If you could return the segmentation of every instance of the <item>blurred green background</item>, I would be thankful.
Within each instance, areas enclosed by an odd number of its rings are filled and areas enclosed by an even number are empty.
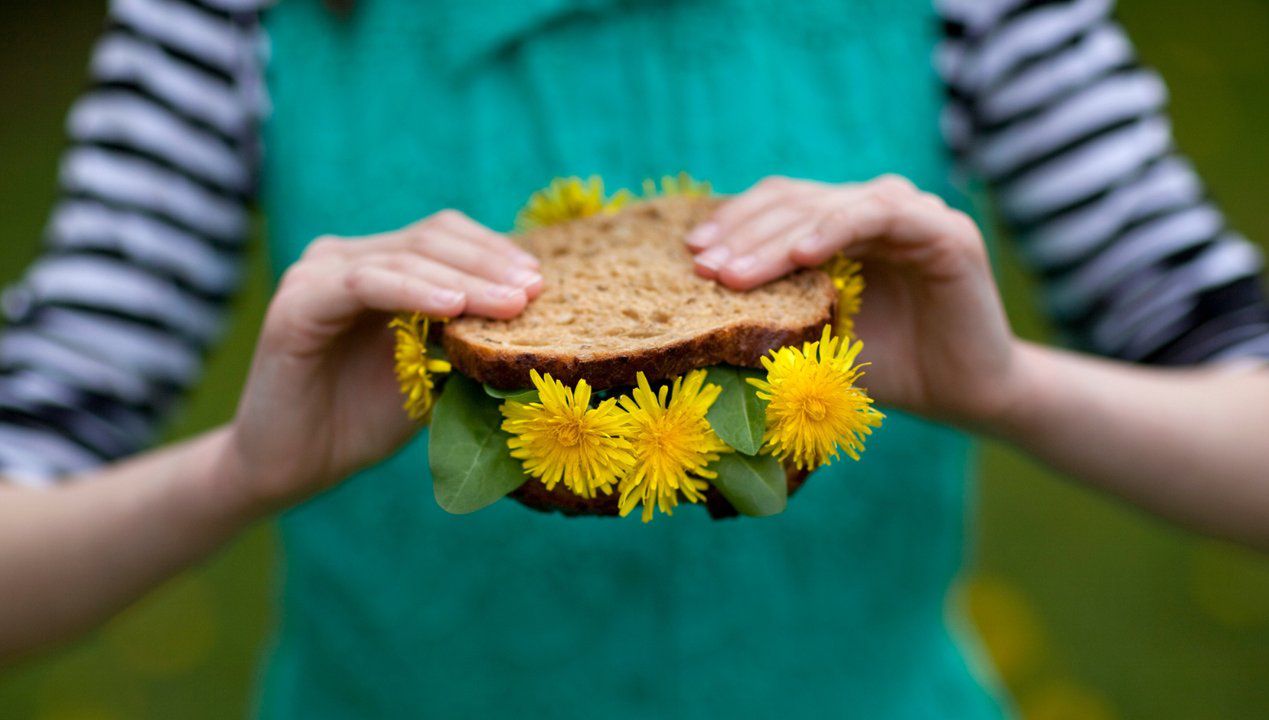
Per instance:
[[[1188,534],[1062,481],[1008,448],[989,446],[985,451],[974,563],[957,601],[965,602],[1024,715],[1033,720],[1125,718],[1269,718],[1269,558]],[[75,720],[239,718],[249,705],[256,663],[269,623],[274,546],[269,527],[252,530],[202,568],[186,573],[79,644],[0,673],[0,717]],[[1161,70],[1171,86],[1176,135],[1236,225],[1263,245],[1269,243],[1269,132],[1269,3],[1259,0],[1198,3],[1186,0],[1121,0],[1120,15],[1146,60]],[[0,174],[0,282],[9,282],[36,254],[42,225],[54,196],[56,160],[64,142],[63,115],[84,81],[87,54],[105,11],[102,0],[0,3],[0,155],[6,167]],[[262,256],[256,251],[229,338],[212,360],[208,377],[169,432],[176,438],[228,418],[231,412],[267,292]],[[1026,278],[1006,252],[999,269],[1011,315],[1020,333],[1037,339],[1047,336]]]

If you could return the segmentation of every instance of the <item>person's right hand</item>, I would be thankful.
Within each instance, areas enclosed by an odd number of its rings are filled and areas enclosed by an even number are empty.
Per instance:
[[[419,312],[435,318],[471,314],[505,319],[518,315],[543,286],[536,259],[507,238],[454,211],[448,209],[395,232],[359,238],[321,237],[287,270],[268,309],[248,379],[222,453],[221,481],[231,504],[250,515],[262,514],[297,502],[392,452],[417,429],[404,412],[393,369],[393,335],[387,326],[392,312]]]

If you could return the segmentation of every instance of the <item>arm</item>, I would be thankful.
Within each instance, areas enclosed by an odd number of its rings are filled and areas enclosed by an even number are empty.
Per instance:
[[[226,497],[219,483],[228,474],[220,465],[229,431],[222,429],[118,464],[48,490],[0,486],[0,598],[0,668],[33,649],[74,637],[120,610],[149,588],[202,558],[244,526],[249,516]]]
[[[784,179],[766,181],[723,208],[712,227],[689,239],[701,273],[737,288],[750,287],[802,265],[821,262],[837,249],[865,258],[869,289],[858,328],[874,361],[866,384],[882,402],[1008,439],[1079,479],[1193,527],[1269,548],[1269,447],[1264,443],[1267,370],[1230,374],[1214,368],[1163,371],[1110,363],[1021,343],[1012,336],[1002,313],[978,232],[970,220],[896,177],[836,188]],[[1043,284],[1052,313],[1064,333],[1083,349],[1126,360],[1172,365],[1269,356],[1269,310],[1257,274],[1261,262],[1256,248],[1228,229],[1187,162],[1175,153],[1163,109],[1164,91],[1156,75],[1140,67],[1122,30],[1111,20],[1109,0],[940,0],[949,33],[938,60],[951,94],[943,129],[966,165],[989,181],[1004,217]],[[793,232],[764,237],[764,214],[801,214]]]
[[[1039,283],[1045,304],[1058,329],[1075,347],[1101,355],[1150,364],[1184,365],[1242,356],[1269,357],[1269,311],[1258,275],[1263,262],[1257,249],[1228,225],[1187,159],[1176,151],[1166,110],[1167,90],[1157,73],[1141,65],[1127,36],[1113,18],[1113,0],[939,0],[949,30],[937,62],[950,92],[943,123],[945,135],[967,170],[986,181],[1004,224]]]
[[[1212,535],[1224,536],[1269,551],[1269,375],[1267,368],[1222,368],[1166,369],[1144,368],[1022,343],[1018,351],[1023,390],[1010,411],[978,426],[1026,451],[1056,469],[1168,519]]]
[[[164,579],[210,553],[251,521],[307,498],[398,448],[417,428],[400,409],[400,396],[393,373],[393,337],[386,323],[392,311],[414,311],[441,318],[467,312],[500,319],[518,314],[542,286],[535,260],[506,239],[453,212],[443,212],[399,231],[353,241],[330,238],[319,240],[285,275],[268,311],[247,384],[232,423],[197,438],[88,473],[52,489],[0,488],[0,664],[97,625]]]
[[[219,9],[224,0],[116,0],[111,3],[105,31],[92,53],[90,86],[72,107],[66,124],[70,142],[61,160],[60,195],[47,224],[42,255],[4,296],[8,326],[0,337],[0,475],[16,483],[42,486],[138,451],[152,441],[157,427],[201,373],[202,358],[214,343],[236,285],[249,226],[247,205],[254,191],[256,127],[260,101],[255,92],[256,16]]]
[[[255,92],[256,15],[249,3],[220,0],[112,0],[103,34],[92,52],[89,87],[73,106],[66,123],[70,142],[61,162],[60,196],[47,225],[43,254],[3,298],[8,325],[0,336],[0,664],[46,642],[65,638],[123,607],[145,589],[209,552],[244,521],[212,493],[223,430],[102,470],[101,464],[136,453],[152,441],[157,427],[201,372],[202,357],[214,342],[238,279],[242,252],[249,230],[247,204],[254,190],[255,132],[260,102]]]
[[[867,183],[838,186],[780,178],[768,180],[724,206],[715,217],[714,231],[688,239],[698,254],[698,272],[738,288],[750,287],[800,266],[817,266],[839,251],[863,261],[867,292],[855,327],[865,346],[863,357],[872,362],[864,381],[871,395],[889,406],[1009,440],[1086,483],[1194,528],[1269,549],[1269,446],[1263,438],[1269,419],[1269,372],[1261,367],[1237,373],[1230,366],[1161,370],[1095,359],[1024,343],[1012,335],[999,298],[981,235],[972,220],[900,178],[888,177]],[[734,243],[745,247],[743,270],[725,264],[720,270],[699,261],[711,247]],[[768,235],[761,228],[774,226],[761,215],[796,212],[802,219],[797,232]]]
[[[400,411],[382,310],[413,309],[438,315],[468,312],[498,316],[516,312],[539,287],[532,261],[502,238],[451,212],[356,244],[333,239],[319,243],[288,274],[270,308],[249,383],[234,421],[203,436],[113,465],[103,464],[136,453],[151,440],[155,426],[197,374],[235,283],[252,187],[256,109],[254,0],[114,0],[107,34],[94,51],[92,88],[73,108],[69,125],[72,143],[62,163],[62,195],[49,224],[46,253],[6,297],[11,324],[0,337],[0,664],[99,623],[162,580],[211,552],[251,520],[318,491],[401,443],[414,429]]]
[[[1175,150],[1166,113],[1166,88],[1157,74],[1140,64],[1128,37],[1113,18],[1113,1],[940,0],[948,32],[939,54],[939,68],[949,87],[944,133],[968,170],[987,181],[1007,226],[1037,278],[1057,327],[1078,347],[1098,354],[1143,363],[1181,366],[1212,361],[1269,357],[1269,309],[1258,274],[1262,262],[1256,249],[1227,225],[1188,161]],[[1016,443],[1056,468],[1173,519],[1216,534],[1227,534],[1264,547],[1269,541],[1267,502],[1269,466],[1260,436],[1269,426],[1267,372],[1223,372],[1218,366],[1181,372],[1140,369],[1027,345],[1022,348],[1036,397],[989,431]]]

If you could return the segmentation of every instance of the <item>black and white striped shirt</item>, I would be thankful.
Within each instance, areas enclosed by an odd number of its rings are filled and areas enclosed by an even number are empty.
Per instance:
[[[267,0],[111,0],[108,24],[91,57],[91,86],[75,104],[67,121],[71,142],[61,163],[61,194],[47,227],[45,252],[2,300],[9,325],[0,337],[0,476],[38,485],[137,451],[152,440],[155,427],[200,374],[202,357],[215,339],[239,274],[257,163],[257,125],[266,103],[262,85],[259,14]],[[1166,90],[1156,74],[1138,64],[1132,46],[1112,17],[1112,0],[937,0],[946,35],[934,60],[950,92],[943,123],[948,143],[969,170],[989,183],[997,205],[1042,284],[1055,322],[1079,348],[1141,363],[1187,364],[1240,357],[1269,357],[1269,314],[1257,276],[1262,262],[1254,246],[1229,229],[1188,163],[1175,151],[1165,110]]]

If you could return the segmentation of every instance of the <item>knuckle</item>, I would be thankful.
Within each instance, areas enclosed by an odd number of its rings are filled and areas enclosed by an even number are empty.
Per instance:
[[[300,295],[294,291],[280,287],[266,313],[260,340],[262,347],[267,351],[273,351],[281,348],[294,347],[309,335],[309,328],[304,319],[300,301]]]
[[[874,182],[878,185],[892,189],[907,192],[916,192],[917,188],[911,181],[904,176],[892,173],[887,173],[876,178]]]
[[[954,210],[948,210],[948,220],[949,224],[957,236],[967,239],[972,244],[978,246],[982,245],[977,224],[966,214],[960,211]]]
[[[441,241],[435,229],[427,227],[420,227],[411,233],[409,239],[409,244],[411,248],[420,253],[426,255],[435,250]]]
[[[827,230],[844,227],[849,221],[850,217],[850,212],[846,208],[838,207],[827,212],[818,223],[818,229],[821,233]]]
[[[859,223],[858,216],[849,208],[838,207],[827,212],[815,223],[815,233],[823,238],[839,238],[850,236]]]
[[[918,195],[922,200],[931,206],[940,209],[947,209],[948,206],[944,199],[937,194],[924,192],[919,192]]]
[[[308,284],[312,279],[314,274],[309,264],[305,261],[301,261],[292,265],[284,271],[279,280],[279,285],[278,294],[289,293],[294,292],[298,288]]]
[[[792,186],[794,181],[790,177],[782,175],[773,175],[763,178],[757,185],[757,187],[766,190],[781,190],[786,189]]]
[[[883,185],[875,185],[869,188],[868,193],[869,200],[876,205],[888,210],[893,210],[903,203],[897,192]]]
[[[898,204],[909,200],[918,193],[916,187],[907,179],[897,175],[884,175],[871,182],[872,190],[877,199],[885,203]]]
[[[986,248],[975,223],[967,216],[962,213],[954,212],[949,217],[949,226],[952,231],[950,235],[951,242],[960,254],[975,260],[985,260],[987,256]]]
[[[424,222],[424,226],[451,227],[463,221],[466,217],[460,212],[451,208],[447,208],[439,211],[428,217]]]
[[[372,275],[367,266],[360,266],[352,269],[344,276],[344,285],[347,290],[355,294],[362,292],[371,281]]]
[[[336,236],[327,234],[319,236],[313,240],[303,254],[310,257],[317,257],[329,255],[338,251],[341,247],[344,241],[340,238]]]

